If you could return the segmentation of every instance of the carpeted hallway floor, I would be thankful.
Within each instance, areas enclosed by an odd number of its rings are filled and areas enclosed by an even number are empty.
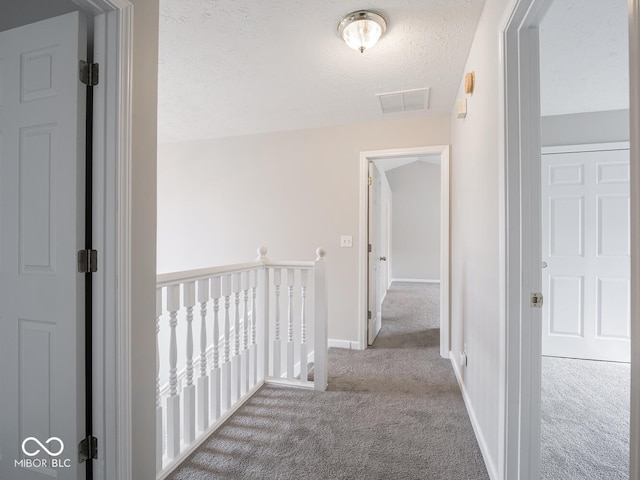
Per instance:
[[[329,388],[325,393],[265,385],[171,475],[172,480],[197,479],[314,479],[485,480],[488,476],[450,362],[439,357],[438,304],[438,285],[394,283],[383,305],[383,328],[373,346],[365,351],[329,349]]]

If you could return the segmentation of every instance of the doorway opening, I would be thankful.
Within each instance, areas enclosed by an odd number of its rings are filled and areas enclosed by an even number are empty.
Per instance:
[[[627,479],[629,466],[630,301],[629,186],[628,12],[626,0],[583,1],[579,14],[572,11],[570,1],[552,0],[539,25],[541,182],[541,277],[544,302],[542,306],[540,480],[549,480],[563,475],[584,478]],[[572,82],[576,78],[589,78],[590,82]]]
[[[393,276],[393,256],[392,244],[389,240],[394,218],[390,214],[392,202],[380,201],[376,189],[382,189],[380,173],[386,166],[428,160],[439,164],[440,207],[439,211],[440,243],[439,255],[437,259],[440,285],[440,353],[443,358],[448,358],[449,354],[449,204],[449,146],[443,145],[423,147],[362,152],[360,158],[361,187],[360,192],[360,237],[359,252],[360,264],[359,287],[360,300],[359,305],[359,348],[363,349],[372,342],[381,326],[381,317],[380,308],[384,294]],[[435,280],[424,276],[429,275],[423,271],[410,273],[411,279]],[[369,194],[372,188],[374,195]],[[378,197],[378,205],[374,204]]]
[[[131,452],[130,326],[131,308],[130,302],[131,160],[131,99],[132,4],[127,0],[58,0],[52,1],[26,0],[6,6],[0,25],[2,31],[32,25],[30,41],[51,34],[51,26],[44,26],[64,14],[78,11],[85,15],[95,62],[100,64],[99,86],[93,96],[93,118],[97,127],[93,134],[94,175],[92,184],[93,246],[98,252],[99,270],[93,274],[92,291],[95,300],[91,306],[93,336],[93,435],[99,439],[99,457],[86,463],[96,478],[131,478]],[[60,134],[61,128],[49,116],[58,109],[49,102],[36,126],[22,129],[23,133],[31,133],[30,155],[39,169],[28,168],[30,185],[39,189],[28,200],[37,214],[30,219],[31,230],[23,232],[23,237],[30,246],[41,247],[37,256],[38,274],[53,276],[56,270],[70,271],[69,278],[78,275],[76,246],[69,247],[67,238],[74,229],[68,228],[64,236],[56,237],[55,228],[65,230],[63,222],[47,224],[47,215],[55,219],[63,214],[65,205],[60,202],[47,209],[37,203],[37,198],[45,198],[48,189],[63,172],[71,178],[84,172],[84,166],[75,169],[69,165],[68,155],[58,147],[67,149],[75,147],[76,141]],[[69,81],[60,83],[58,61],[69,53],[66,47],[55,45],[27,52],[23,58],[30,60],[26,88],[34,99],[53,99],[79,80],[77,58],[63,69],[70,76]],[[55,329],[46,312],[41,322],[30,321],[29,338],[52,347],[56,341]],[[69,478],[83,477],[85,465],[78,466],[78,443],[88,439],[81,427],[66,441],[65,452],[73,463]],[[19,448],[23,434],[6,431],[0,445],[0,460],[11,462],[10,470],[18,475],[9,452]],[[51,348],[32,349],[39,356],[24,358],[43,375],[48,375],[46,357],[58,354]],[[64,416],[50,398],[30,392],[40,413],[55,408],[49,414],[64,422]],[[44,442],[46,424],[42,419],[23,415],[19,422],[36,422]],[[76,304],[69,295],[59,292],[57,304]],[[47,249],[47,242],[65,249],[65,257],[52,255],[56,250]],[[5,72],[13,74],[25,68],[4,62]],[[84,358],[73,358],[69,363],[82,372]],[[59,355],[76,354],[76,348],[58,348]],[[5,363],[5,369],[18,370],[14,355],[11,363]],[[72,391],[68,389],[62,398],[71,402]],[[59,330],[58,339],[65,339],[66,332]],[[58,187],[57,195],[71,194]],[[79,241],[77,249],[82,249],[84,242]],[[68,370],[65,377],[76,377]],[[62,163],[70,167],[62,172]],[[56,78],[50,83],[47,74]],[[78,407],[78,416],[85,410]],[[77,333],[85,333],[80,326]],[[4,409],[6,415],[12,410]]]
[[[552,0],[527,0],[515,3],[505,16],[501,30],[503,78],[501,93],[504,103],[500,109],[500,120],[503,132],[501,207],[501,228],[505,233],[500,255],[504,262],[501,269],[501,309],[503,336],[501,367],[504,373],[502,389],[504,393],[501,404],[504,415],[500,431],[500,477],[505,478],[540,479],[541,397],[542,308],[535,300],[536,292],[542,292],[543,265],[541,227],[543,221],[542,202],[541,146],[545,131],[541,127],[540,93],[541,89],[539,36],[541,22],[552,4]],[[638,72],[638,61],[633,38],[637,41],[640,3],[634,0],[628,2],[632,51],[628,61],[631,73],[630,132],[631,158],[630,175],[631,232],[638,231],[638,221],[632,210],[638,206],[637,159],[638,125],[637,121],[638,93],[634,80]],[[638,286],[638,237],[631,233],[629,245],[631,255],[630,318],[637,317],[638,302],[634,300]],[[638,470],[638,445],[632,432],[630,454],[630,478],[636,478]],[[637,431],[638,394],[631,387],[631,432]],[[637,344],[631,340],[632,376],[637,364]],[[586,129],[574,124],[573,133],[583,134]],[[631,323],[631,337],[636,338],[636,326]],[[571,198],[564,196],[565,207],[571,207]],[[597,292],[584,292],[584,296],[597,296]],[[544,301],[553,309],[553,298]],[[622,237],[616,234],[616,242]],[[613,289],[614,295],[621,289]],[[548,203],[544,208],[549,213]]]

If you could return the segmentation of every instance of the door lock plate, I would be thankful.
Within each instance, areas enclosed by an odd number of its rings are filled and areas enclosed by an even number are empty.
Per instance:
[[[543,304],[543,297],[542,293],[532,293],[531,295],[530,306],[536,308],[541,308]]]

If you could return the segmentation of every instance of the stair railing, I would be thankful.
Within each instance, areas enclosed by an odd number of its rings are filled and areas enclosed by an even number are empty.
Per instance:
[[[254,262],[158,275],[156,295],[156,459],[157,480],[164,478],[189,454],[265,383],[275,383],[324,391],[327,385],[327,280],[324,248],[317,248],[315,261],[272,261],[267,258],[267,249],[261,246]]]

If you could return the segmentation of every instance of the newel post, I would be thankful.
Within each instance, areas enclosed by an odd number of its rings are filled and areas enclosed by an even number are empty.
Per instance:
[[[328,352],[328,280],[326,270],[326,250],[319,247],[316,251],[317,256],[315,261],[314,270],[315,305],[314,326],[314,389],[323,391],[326,390],[328,382],[327,368]]]

